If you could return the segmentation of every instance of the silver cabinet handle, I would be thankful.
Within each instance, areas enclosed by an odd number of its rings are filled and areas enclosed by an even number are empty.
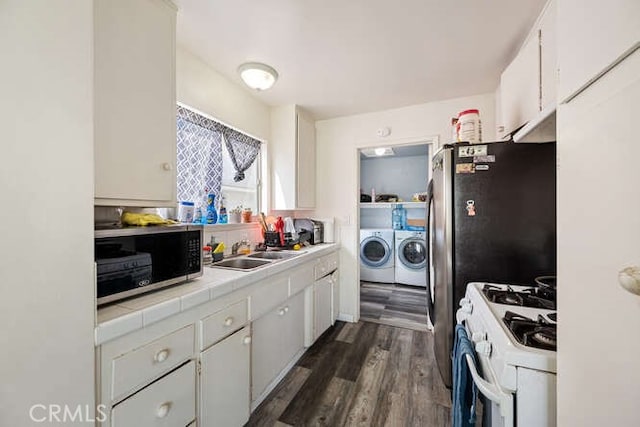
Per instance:
[[[245,345],[246,345],[250,344],[252,340],[251,336],[245,336],[243,339],[242,343]]]
[[[234,318],[230,316],[231,317],[227,317],[224,321],[224,325],[227,326],[231,326],[233,324],[234,320]]]

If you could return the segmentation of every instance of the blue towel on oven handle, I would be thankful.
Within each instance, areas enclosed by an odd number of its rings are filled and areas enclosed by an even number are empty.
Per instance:
[[[452,415],[452,427],[474,426],[476,419],[476,411],[477,389],[468,366],[466,355],[470,355],[476,367],[478,366],[475,351],[472,343],[469,339],[466,329],[463,325],[459,324],[455,326],[455,338],[452,358],[453,366],[452,372],[453,376],[453,385],[452,396],[453,400]]]

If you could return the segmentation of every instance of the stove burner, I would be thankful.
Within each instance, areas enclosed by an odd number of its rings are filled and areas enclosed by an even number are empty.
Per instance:
[[[537,321],[507,310],[503,319],[504,322],[518,342],[526,346],[547,350],[556,351],[556,346],[557,342],[556,335],[556,325],[545,321],[543,318],[539,318]]]
[[[552,296],[545,293],[540,292],[538,288],[527,288],[516,291],[507,285],[506,289],[488,284],[485,284],[482,290],[490,302],[501,304],[512,305],[553,310],[556,310],[555,295]]]
[[[555,331],[552,331],[547,329],[543,329],[533,333],[530,337],[534,340],[544,345],[551,346],[556,346],[556,335]]]

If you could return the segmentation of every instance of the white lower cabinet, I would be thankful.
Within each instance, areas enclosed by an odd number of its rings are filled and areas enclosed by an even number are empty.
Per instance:
[[[265,390],[287,365],[304,347],[304,292],[300,292],[253,322],[252,360],[252,401],[258,399]]]
[[[250,361],[251,335],[249,325],[204,351],[201,355],[200,400],[200,427],[214,426],[231,427],[244,425],[249,418],[250,410]]]
[[[332,324],[334,324],[337,319],[339,314],[340,304],[340,300],[339,277],[339,273],[337,269],[331,274],[332,284]]]
[[[315,327],[314,340],[318,338],[325,331],[333,324],[332,313],[332,283],[331,274],[318,280],[314,284],[314,301]]]
[[[195,376],[195,363],[192,361],[170,373],[113,407],[111,417],[113,427],[177,426],[186,426],[195,419],[195,395],[196,391]]]

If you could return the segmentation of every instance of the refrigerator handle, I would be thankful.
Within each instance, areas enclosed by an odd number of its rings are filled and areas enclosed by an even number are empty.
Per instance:
[[[431,277],[433,266],[431,258],[432,257],[431,248],[432,244],[431,215],[431,207],[433,203],[433,180],[430,180],[427,189],[426,214],[426,222],[425,226],[426,236],[426,257],[427,261],[426,276],[427,309],[427,314],[433,326],[435,326],[435,295],[432,295],[431,286]],[[435,287],[434,292],[435,294]]]

